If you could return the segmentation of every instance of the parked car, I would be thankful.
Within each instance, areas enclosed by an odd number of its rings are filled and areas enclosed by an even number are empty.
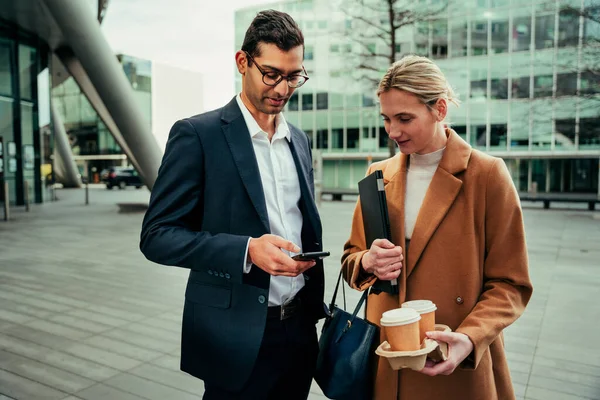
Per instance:
[[[139,175],[135,169],[131,167],[111,167],[101,172],[101,181],[106,184],[107,189],[111,189],[116,186],[120,189],[124,189],[128,186],[133,186],[137,189],[141,188],[144,185]]]

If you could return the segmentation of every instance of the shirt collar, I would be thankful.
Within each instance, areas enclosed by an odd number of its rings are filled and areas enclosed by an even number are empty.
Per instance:
[[[258,134],[264,131],[260,127],[242,100],[240,94],[236,95],[236,100],[244,118],[246,124],[251,137],[254,138]],[[289,142],[291,139],[291,135],[289,127],[282,113],[278,113],[276,117],[276,130],[273,139],[286,138]]]

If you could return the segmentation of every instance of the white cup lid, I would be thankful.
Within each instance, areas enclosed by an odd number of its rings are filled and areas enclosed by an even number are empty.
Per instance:
[[[423,314],[431,312],[437,310],[437,308],[435,304],[429,300],[414,300],[412,301],[405,302],[400,306],[403,308],[410,308],[416,310],[419,314]]]
[[[420,314],[415,310],[411,308],[399,308],[384,312],[380,322],[382,326],[394,326],[407,325],[416,322],[418,322],[421,318]]]

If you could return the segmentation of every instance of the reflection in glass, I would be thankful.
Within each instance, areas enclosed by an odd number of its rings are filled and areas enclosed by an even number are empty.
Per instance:
[[[486,20],[481,20],[472,22],[471,31],[471,54],[475,56],[487,54],[487,39],[488,35],[487,22]]]
[[[529,50],[530,46],[531,38],[531,17],[519,17],[513,19],[513,30],[512,35],[513,47],[513,51],[524,51]]]
[[[448,54],[448,29],[447,20],[436,20],[432,22],[432,34],[431,53],[431,57],[436,58],[446,58]]]
[[[577,73],[564,73],[557,75],[557,83],[556,96],[573,96],[577,94]]]
[[[468,31],[466,22],[462,22],[451,20],[451,57],[462,57],[467,55],[467,37]]]
[[[11,97],[13,93],[12,90],[11,80],[12,74],[11,68],[12,64],[11,59],[11,54],[9,42],[6,42],[2,39],[0,39],[0,95],[5,95]]]
[[[328,93],[326,92],[322,93],[317,93],[317,109],[320,110],[327,109],[328,107]]]
[[[555,122],[555,146],[567,149],[575,149],[576,124],[575,119],[557,119]]]
[[[552,48],[554,45],[554,33],[555,19],[554,15],[546,15],[542,16],[536,16],[535,35],[535,48],[537,49]]]
[[[534,76],[534,98],[547,97],[552,97],[552,90],[553,82],[552,75],[543,75],[539,76]]]
[[[492,46],[491,53],[503,53],[508,52],[509,29],[508,20],[501,20],[497,21],[491,21],[491,29],[492,39],[491,46]]]
[[[507,124],[492,124],[490,127],[490,147],[498,147],[506,149],[507,143]]]
[[[23,45],[19,45],[18,57],[19,59],[19,76],[20,94],[22,99],[31,100],[33,99],[33,91],[37,78],[37,74],[35,74],[36,65],[37,49]]]
[[[527,77],[522,77],[512,78],[512,92],[511,94],[512,98],[530,98],[530,76],[525,76]]]
[[[594,117],[592,118],[583,118],[580,120],[579,143],[580,148],[592,148],[596,149],[600,148],[600,117]]]
[[[485,100],[487,97],[487,80],[480,80],[476,81],[471,81],[471,86],[470,97],[474,100]]]
[[[493,99],[508,99],[508,79],[491,79],[491,90],[490,97]]]
[[[578,46],[579,28],[579,13],[571,9],[561,10],[559,17],[559,26],[558,45],[559,47],[574,46]]]
[[[302,110],[312,110],[313,108],[313,94],[311,93],[303,93],[302,96]]]

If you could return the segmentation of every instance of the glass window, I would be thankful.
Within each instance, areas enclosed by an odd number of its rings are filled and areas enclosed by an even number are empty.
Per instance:
[[[313,108],[313,94],[311,93],[304,93],[306,94],[302,94],[302,110],[312,110]]]
[[[556,146],[564,147],[572,149],[575,147],[575,139],[576,123],[575,119],[557,119],[555,123],[555,142]]]
[[[329,107],[333,109],[339,109],[343,108],[343,96],[341,93],[334,92],[330,93],[329,92],[329,97],[328,99],[329,103]]]
[[[563,74],[557,74],[557,85],[556,96],[575,96],[577,92],[577,73],[565,73]]]
[[[584,25],[584,30],[583,39],[586,44],[592,44],[600,42],[600,5],[592,5],[586,4],[585,10],[586,16],[583,21]]]
[[[507,124],[491,124],[490,127],[490,147],[498,147],[502,149],[506,149],[507,143]]]
[[[552,97],[552,92],[553,82],[552,75],[543,75],[539,76],[534,76],[534,98],[547,97]]]
[[[522,98],[530,98],[530,77],[528,76],[526,77],[517,77],[512,79],[512,97],[517,99]]]
[[[332,143],[332,148],[335,149],[342,149],[343,147],[343,129],[341,128],[334,128],[336,129],[332,129],[332,135],[331,139]]]
[[[324,93],[317,93],[317,109],[320,110],[327,109],[328,107],[328,93],[326,92]]]
[[[491,53],[503,53],[508,52],[509,36],[509,30],[508,19],[504,20],[492,21],[491,26],[492,41],[491,46],[492,46]]]
[[[371,107],[375,106],[375,102],[373,97],[368,95],[363,95],[362,98],[362,106],[365,107]]]
[[[600,117],[595,117],[593,118],[582,118],[580,121],[579,146],[585,148],[600,148]]]
[[[490,97],[493,99],[508,99],[508,79],[491,79],[491,90]]]
[[[480,148],[486,148],[486,125],[472,125],[470,131],[470,135],[471,143],[470,143],[473,147]]]
[[[554,45],[554,33],[555,19],[554,15],[546,15],[542,16],[537,16],[535,28],[536,32],[535,37],[535,48],[537,49],[552,48]]]
[[[487,55],[487,39],[488,35],[487,22],[486,20],[481,20],[479,21],[473,21],[471,27],[471,47],[472,55],[476,56],[481,55]]]
[[[328,140],[327,129],[320,129],[322,130],[317,130],[316,143],[316,148],[319,149],[327,149],[328,147]]]
[[[512,34],[513,46],[513,51],[525,51],[530,49],[531,35],[531,17],[527,16],[528,17],[522,17],[514,18],[513,23],[513,30]]]
[[[33,92],[37,78],[36,69],[36,60],[37,52],[35,48],[23,45],[19,45],[19,74],[20,94],[22,99],[31,100],[33,99]]]
[[[0,94],[8,96],[13,96],[11,80],[12,76],[11,69],[12,65],[11,58],[11,50],[10,43],[0,39]]]
[[[448,54],[448,25],[447,20],[437,20],[432,22],[432,35],[431,52],[431,57],[436,58],[446,58]]]
[[[574,10],[570,9],[566,9],[561,11],[559,15],[559,26],[558,45],[559,47],[574,46],[578,46],[579,28],[579,13]]]
[[[475,100],[485,100],[487,97],[487,80],[480,80],[476,81],[471,81],[471,86],[470,97]]]
[[[415,26],[416,28],[415,36],[414,40],[416,48],[416,54],[424,56],[428,56],[429,40],[429,22],[426,21],[422,22],[417,22]]]
[[[293,111],[298,111],[298,93],[294,93],[290,98],[288,102],[288,110]]]
[[[468,31],[466,22],[462,22],[451,20],[451,41],[450,45],[451,49],[451,57],[462,57],[467,55],[467,37]]]
[[[339,44],[331,44],[330,47],[330,51],[331,53],[335,53],[339,52]]]
[[[600,75],[595,71],[581,72],[581,95],[588,95],[600,93]]]
[[[357,128],[350,128],[348,129],[347,130],[347,148],[351,149],[355,149],[358,148],[359,136],[359,129]]]
[[[314,58],[314,48],[312,45],[308,45],[306,46],[305,47],[305,52],[304,59],[307,60],[313,60]]]

